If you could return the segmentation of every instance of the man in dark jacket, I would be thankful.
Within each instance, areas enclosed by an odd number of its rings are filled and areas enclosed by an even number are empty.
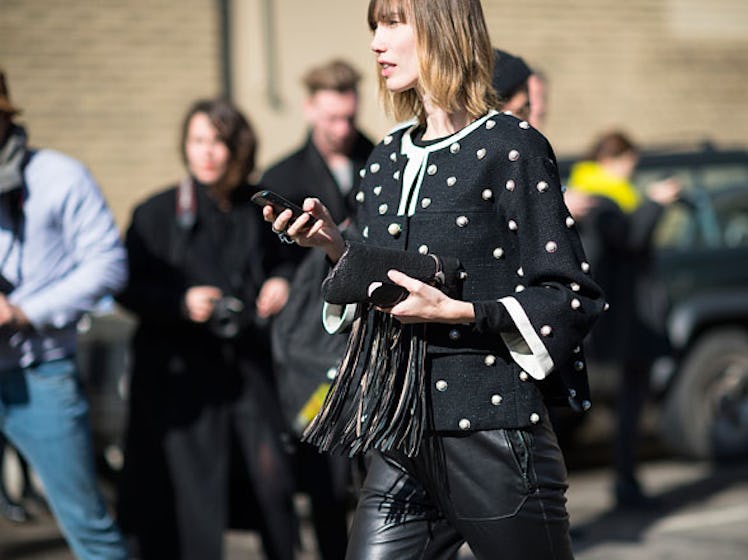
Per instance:
[[[307,90],[304,112],[310,127],[306,142],[298,149],[267,170],[262,179],[262,185],[301,205],[306,197],[317,197],[326,204],[336,222],[341,223],[352,215],[361,171],[374,144],[355,127],[359,98],[357,88],[360,74],[346,62],[335,60],[307,72],[303,81]],[[299,433],[316,412],[312,404],[317,402],[335,374],[337,364],[345,348],[345,337],[328,335],[323,329],[321,321],[322,302],[319,286],[328,268],[323,251],[294,247],[300,265],[290,293],[288,303],[273,324],[273,350],[276,373],[287,419]],[[344,558],[347,541],[346,520],[350,463],[345,457],[323,455],[307,444],[299,442],[296,449],[296,468],[299,487],[310,495],[313,520],[321,556],[325,560]]]
[[[306,197],[318,197],[327,206],[336,222],[340,223],[352,213],[353,199],[359,179],[358,172],[364,165],[373,146],[370,140],[356,128],[356,119],[359,102],[357,87],[360,77],[359,73],[346,62],[335,60],[322,66],[314,68],[306,74],[303,81],[307,90],[307,96],[304,102],[304,113],[310,128],[306,142],[297,150],[266,170],[262,180],[263,185],[300,205]]]

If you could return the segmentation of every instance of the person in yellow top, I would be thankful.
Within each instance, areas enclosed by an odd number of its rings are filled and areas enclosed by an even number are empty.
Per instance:
[[[605,157],[600,161],[581,161],[573,166],[569,181],[569,185],[576,191],[592,196],[598,196],[605,197],[616,203],[623,212],[632,213],[640,204],[643,198],[629,178],[633,171],[637,157],[635,152],[625,152],[620,154]]]
[[[662,318],[663,298],[659,297],[656,283],[651,272],[652,237],[665,208],[679,198],[682,186],[673,178],[651,184],[641,193],[630,180],[639,160],[638,149],[624,132],[614,131],[600,136],[593,145],[587,160],[576,163],[571,169],[565,201],[577,223],[593,277],[605,292],[610,308],[599,320],[585,344],[591,369],[597,367],[614,370],[620,379],[617,395],[617,432],[614,446],[615,494],[617,506],[625,508],[649,508],[656,503],[643,492],[636,475],[639,418],[648,393],[649,373],[653,359],[667,349],[666,341],[656,321]]]

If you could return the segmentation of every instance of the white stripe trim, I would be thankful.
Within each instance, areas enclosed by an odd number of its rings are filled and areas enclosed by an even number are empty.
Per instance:
[[[542,380],[549,374],[554,365],[553,361],[547,349],[533,327],[527,315],[519,302],[513,297],[505,297],[498,300],[505,308],[514,322],[519,332],[515,333],[508,333],[502,332],[501,336],[515,362],[536,380]]]
[[[406,215],[411,216],[415,214],[422,184],[431,153],[445,149],[468,135],[485,123],[490,118],[496,116],[499,112],[492,111],[450,136],[446,137],[438,142],[424,146],[419,146],[414,144],[411,137],[412,132],[417,128],[418,122],[414,123],[404,134],[401,141],[400,153],[406,156],[407,162],[401,178],[401,198],[398,210],[398,216]],[[411,203],[409,208],[404,207],[410,197]],[[414,190],[413,197],[410,196],[410,190]]]
[[[336,334],[342,331],[351,325],[355,318],[357,304],[349,304],[343,305],[324,302],[322,312],[322,322],[325,329],[329,334]]]

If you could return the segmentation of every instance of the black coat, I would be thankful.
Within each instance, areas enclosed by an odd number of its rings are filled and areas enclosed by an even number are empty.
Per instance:
[[[322,251],[293,246],[293,251],[299,266],[294,278],[288,302],[273,324],[273,340],[274,364],[284,410],[290,423],[300,429],[305,426],[296,419],[301,409],[321,384],[330,382],[329,371],[334,371],[345,349],[346,336],[332,336],[325,332],[320,320],[322,307],[320,287],[329,267]],[[341,223],[355,212],[355,195],[361,180],[361,172],[374,145],[363,134],[358,133],[350,156],[352,163],[352,188],[347,196],[343,196],[335,179],[309,136],[303,146],[268,169],[262,177],[263,187],[274,191],[300,206],[306,197],[318,197],[327,207],[336,223]]]
[[[663,213],[663,207],[647,198],[632,213],[626,213],[610,198],[597,195],[595,205],[579,224],[580,235],[592,269],[593,277],[604,291],[610,307],[601,317],[588,337],[586,346],[590,360],[610,366],[636,361],[645,364],[657,354],[666,350],[667,346],[662,323],[666,302],[653,270],[653,233]]]
[[[564,204],[554,153],[544,136],[513,116],[492,113],[453,135],[430,144],[424,152],[413,145],[410,127],[400,128],[384,138],[371,155],[357,198],[360,205],[357,222],[369,244],[459,258],[467,273],[462,299],[474,303],[477,318],[474,325],[428,324],[426,334],[429,344],[426,364],[434,429],[443,431],[525,427],[540,422],[545,412],[542,399],[570,404],[577,409],[589,408],[589,392],[581,343],[603,307],[601,290],[592,279],[575,225]],[[409,161],[420,162],[403,212],[403,192]]]
[[[170,494],[185,464],[205,466],[205,480],[212,479],[221,465],[234,462],[232,447],[259,458],[259,449],[250,450],[260,439],[233,446],[230,442],[245,430],[233,425],[250,415],[263,419],[249,429],[279,435],[283,425],[271,371],[267,326],[255,316],[255,301],[262,284],[270,276],[290,277],[293,268],[279,240],[263,220],[260,209],[249,200],[255,186],[242,185],[233,192],[231,210],[223,213],[200,185],[195,189],[196,213],[194,225],[181,226],[178,219],[175,187],[155,195],[135,209],[126,237],[130,271],[129,284],[118,300],[137,316],[138,324],[132,341],[133,357],[129,420],[119,510],[124,528],[140,534],[161,518],[171,527],[179,517],[173,509],[183,502]],[[238,318],[241,328],[236,336],[227,340],[216,333],[213,321],[201,325],[188,320],[182,311],[182,301],[187,288],[199,285],[212,285],[241,300],[245,306]],[[226,495],[201,487],[190,490],[208,514],[220,522],[228,507]],[[169,443],[175,436],[182,441],[192,439],[190,456],[175,452]],[[283,463],[278,439],[275,460]],[[172,538],[164,524],[163,540]],[[246,506],[248,493],[233,492],[242,496]],[[222,487],[228,489],[228,479]]]
[[[359,171],[363,168],[373,147],[371,141],[359,132],[350,155],[352,163],[352,189],[347,197],[342,194],[336,181],[319,152],[314,145],[310,136],[301,148],[270,167],[264,174],[261,181],[264,187],[274,191],[295,203],[301,205],[306,197],[317,197],[326,205],[336,223],[340,223],[346,218],[352,215],[355,203],[353,199],[360,181]]]
[[[266,361],[269,352],[259,340],[266,335],[265,327],[255,314],[255,300],[264,281],[271,276],[290,278],[294,270],[287,252],[262,218],[260,209],[249,200],[256,188],[245,184],[234,191],[231,211],[223,213],[201,187],[196,188],[196,219],[194,225],[184,228],[178,224],[176,205],[176,189],[170,189],[156,195],[136,208],[126,237],[129,265],[129,284],[119,297],[119,302],[138,316],[139,323],[135,339],[135,353],[149,356],[148,362],[152,364],[162,355],[166,365],[174,353],[181,355],[188,364],[210,364],[213,357],[221,354],[225,341],[213,333],[213,323],[197,324],[186,319],[181,306],[184,295],[189,287],[201,285],[217,286],[227,295],[231,295],[243,301],[244,309],[240,314],[241,331],[232,344],[241,355],[253,360]]]

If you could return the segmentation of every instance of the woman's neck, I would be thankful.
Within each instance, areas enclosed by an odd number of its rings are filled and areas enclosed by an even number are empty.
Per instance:
[[[425,140],[431,140],[452,135],[466,126],[472,121],[465,108],[461,108],[457,111],[449,113],[442,109],[434,106],[424,98],[424,106],[426,113],[426,127],[422,139]]]

